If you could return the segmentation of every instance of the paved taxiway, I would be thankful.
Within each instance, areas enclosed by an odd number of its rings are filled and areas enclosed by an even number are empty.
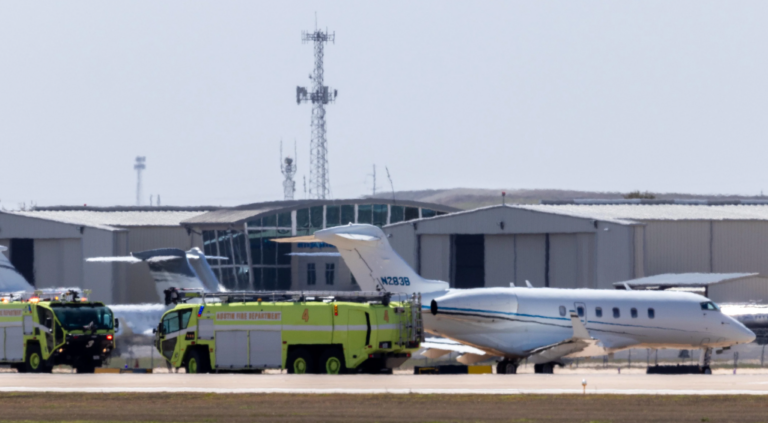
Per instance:
[[[8,373],[0,375],[0,392],[201,392],[224,393],[338,393],[361,394],[385,393],[458,394],[582,393],[582,379],[587,378],[587,394],[737,394],[768,395],[768,375],[532,375],[372,375],[252,375],[230,374],[191,375],[181,374],[102,374],[88,375],[66,374],[29,374]]]

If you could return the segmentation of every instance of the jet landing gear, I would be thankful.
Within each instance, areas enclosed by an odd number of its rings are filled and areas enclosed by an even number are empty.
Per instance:
[[[516,374],[519,361],[507,359],[505,358],[497,364],[497,374]]]
[[[553,374],[554,372],[554,368],[557,363],[553,362],[548,362],[550,363],[535,364],[534,367],[534,372],[537,374]]]
[[[711,375],[712,373],[711,366],[710,368],[711,362],[712,348],[702,348],[699,359],[699,368],[701,373],[704,374]]]

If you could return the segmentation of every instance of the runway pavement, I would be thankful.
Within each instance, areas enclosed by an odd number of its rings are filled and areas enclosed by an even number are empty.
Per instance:
[[[339,375],[297,375],[275,374],[270,375],[226,374],[193,375],[179,374],[95,374],[89,375],[67,374],[30,374],[0,373],[0,392],[192,392],[229,393],[333,393],[366,394],[386,393],[394,394],[543,394],[582,393],[582,380],[586,378],[588,394],[720,395],[733,394],[768,395],[768,375],[608,375],[604,374],[582,375],[537,375],[533,374],[511,375]]]

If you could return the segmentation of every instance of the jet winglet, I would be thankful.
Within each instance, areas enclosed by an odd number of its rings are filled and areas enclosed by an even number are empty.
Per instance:
[[[590,335],[576,312],[570,311],[570,316],[573,327],[574,333],[573,337],[577,339],[591,339]]]

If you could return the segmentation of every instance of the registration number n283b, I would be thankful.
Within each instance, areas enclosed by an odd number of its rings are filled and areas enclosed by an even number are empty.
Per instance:
[[[381,281],[384,285],[403,286],[409,286],[410,282],[408,277],[381,277]]]

